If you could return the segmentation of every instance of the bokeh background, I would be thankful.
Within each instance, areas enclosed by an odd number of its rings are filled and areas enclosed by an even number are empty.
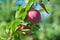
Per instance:
[[[39,4],[40,3],[35,4],[33,7],[34,9],[39,10],[40,10],[41,16],[42,14],[41,19],[41,23],[39,23],[40,28],[39,31],[36,32],[37,36],[38,39],[35,40],[60,40],[60,0],[51,0],[49,4],[47,0],[43,0],[44,5],[45,3],[46,8],[49,13],[48,15]],[[28,2],[28,0],[0,0],[0,40],[5,40],[9,37],[8,36],[6,32],[8,32],[7,27],[10,22],[15,19],[15,15],[19,7],[20,6],[24,6],[25,7]],[[25,39],[21,39],[24,40],[25,40]],[[28,39],[26,39],[26,40],[27,40]]]

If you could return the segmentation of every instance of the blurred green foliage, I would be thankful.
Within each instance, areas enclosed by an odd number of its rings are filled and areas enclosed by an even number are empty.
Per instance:
[[[19,18],[21,18],[22,20],[24,20],[26,16],[27,12],[30,8],[31,7],[32,1],[31,0],[28,3],[24,11],[24,12],[22,12],[22,14],[21,13],[20,11],[22,11],[22,9],[24,9],[24,7],[23,6],[18,7],[18,5],[16,4],[16,0],[6,0],[4,3],[0,3],[0,40],[9,40],[10,36],[9,32],[13,33],[13,35],[16,35],[14,34],[16,30],[19,27],[16,27],[20,22],[23,22],[21,20],[19,21]],[[47,10],[51,12],[51,16],[47,18],[45,23],[41,23],[39,25],[40,28],[39,28],[39,31],[36,31],[36,33],[35,34],[36,36],[34,36],[34,34],[33,35],[34,37],[35,37],[35,40],[60,40],[59,36],[60,37],[60,8],[59,7],[60,7],[60,3],[59,0],[58,1],[57,0],[51,0],[50,4],[47,3],[47,0],[46,1],[44,0],[44,2],[43,3],[45,3]],[[12,40],[28,40],[29,39],[29,36],[26,37],[22,37],[22,36],[21,37],[17,37],[15,36],[13,38]],[[35,1],[33,0],[34,3],[38,2],[36,0]],[[39,10],[40,12],[43,12],[44,10]],[[16,14],[16,11],[18,12],[18,14]],[[48,8],[51,6],[51,9]],[[24,15],[22,16],[22,15]],[[19,9],[18,8],[19,8]],[[18,11],[17,10],[18,10]],[[16,15],[15,15],[16,14]],[[15,17],[16,16],[16,17]],[[26,23],[25,23],[26,24]],[[17,34],[17,33],[16,33]]]

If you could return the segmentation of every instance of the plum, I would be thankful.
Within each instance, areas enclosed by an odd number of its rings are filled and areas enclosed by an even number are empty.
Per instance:
[[[30,30],[33,29],[27,26],[23,25],[17,29],[20,31],[20,30],[23,31],[21,30],[26,30],[26,29]],[[21,34],[22,36],[26,36],[30,34],[30,32],[22,32]]]
[[[38,24],[40,22],[41,18],[40,12],[37,10],[30,10],[27,15],[27,20],[32,24]]]
[[[32,37],[31,35],[29,40],[34,40],[33,35]]]
[[[27,26],[23,25],[17,29],[19,30],[23,30],[27,29],[31,30],[31,28]]]

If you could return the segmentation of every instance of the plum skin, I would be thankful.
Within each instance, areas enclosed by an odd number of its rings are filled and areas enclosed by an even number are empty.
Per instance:
[[[23,25],[22,26],[18,28],[18,30],[22,30],[29,29],[31,30],[31,28],[27,26]]]
[[[28,21],[32,24],[38,24],[39,23],[41,19],[41,15],[39,11],[37,10],[30,10],[27,15],[27,17]]]

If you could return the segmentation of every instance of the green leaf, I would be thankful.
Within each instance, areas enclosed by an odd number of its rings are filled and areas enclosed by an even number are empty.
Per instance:
[[[19,37],[15,37],[11,40],[21,40],[20,36]]]
[[[21,10],[22,12],[23,6],[20,6],[17,12],[16,13],[15,17],[16,19],[21,17],[22,15]]]
[[[31,0],[35,3],[39,2],[36,0],[35,0]]]
[[[9,26],[11,32],[14,33],[17,29],[18,28],[17,25],[20,24],[20,20],[15,20],[11,22]]]
[[[30,9],[31,5],[33,4],[32,0],[29,0],[26,6],[25,12],[24,12],[22,16],[22,20],[24,20],[26,17],[27,13]]]

